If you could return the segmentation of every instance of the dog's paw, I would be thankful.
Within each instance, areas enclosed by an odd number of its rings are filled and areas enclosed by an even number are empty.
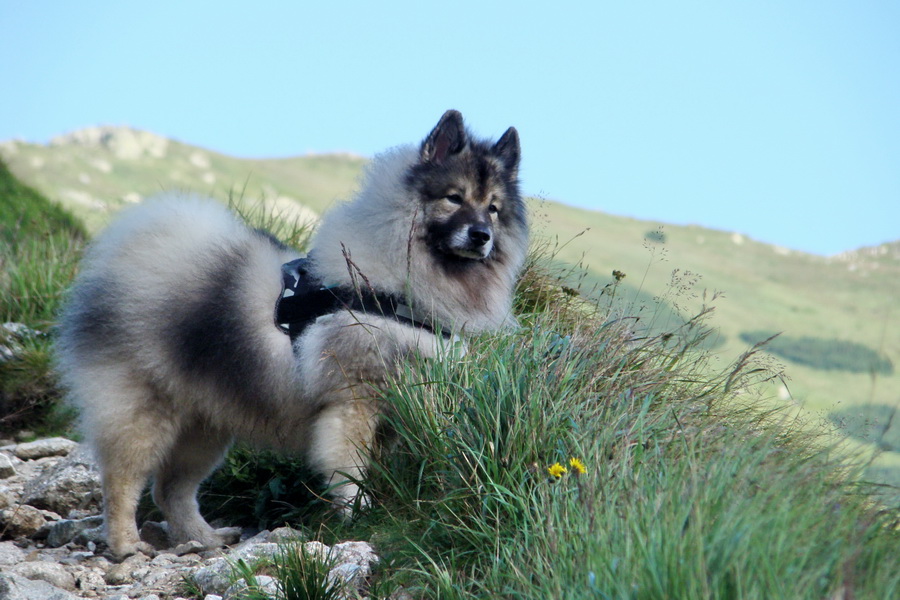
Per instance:
[[[188,540],[176,545],[172,552],[178,555],[193,552],[198,552],[217,549],[225,546],[229,546],[239,542],[242,534],[242,529],[239,527],[224,527],[215,529],[210,528],[201,535],[190,536]]]
[[[339,498],[334,501],[336,512],[345,520],[350,520],[357,517],[363,512],[369,509],[371,505],[371,501],[369,495],[360,493],[351,498]]]
[[[118,547],[109,547],[104,554],[107,558],[114,562],[119,563],[132,556],[139,554],[145,555],[150,558],[157,556],[157,550],[149,543],[142,541],[138,541],[137,543],[121,545]]]

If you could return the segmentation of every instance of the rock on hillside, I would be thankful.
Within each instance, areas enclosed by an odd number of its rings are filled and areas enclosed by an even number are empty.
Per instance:
[[[236,158],[129,127],[95,126],[60,135],[46,144],[15,140],[0,142],[0,157],[16,177],[74,213],[93,234],[108,224],[110,217],[124,206],[165,191],[183,191],[234,202],[251,211],[262,205],[300,223],[313,224],[322,210],[336,201],[350,196],[365,162],[363,158],[337,155],[315,155],[263,160]]]
[[[62,146],[73,145],[91,148],[104,148],[112,152],[116,158],[126,160],[136,160],[146,156],[157,158],[164,158],[169,144],[168,139],[146,131],[137,130],[126,127],[106,126],[90,127],[52,138],[50,142],[50,146]]]
[[[879,270],[892,275],[900,276],[900,241],[896,241],[873,246],[865,247],[835,255],[832,260],[847,264],[848,270],[866,273]]]

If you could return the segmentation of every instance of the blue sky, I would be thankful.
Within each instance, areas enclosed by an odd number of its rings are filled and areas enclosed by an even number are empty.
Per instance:
[[[900,238],[900,2],[488,2],[421,3],[413,2],[19,2],[0,0],[0,138],[45,142],[57,134],[96,124],[128,125],[229,154],[247,157],[275,157],[336,150],[368,155],[393,145],[421,140],[446,108],[458,108],[476,132],[494,137],[515,124],[523,143],[522,179],[525,192],[615,214],[741,232],[759,240],[823,255]]]

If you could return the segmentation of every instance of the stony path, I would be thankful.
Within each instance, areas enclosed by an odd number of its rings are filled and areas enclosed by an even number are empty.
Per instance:
[[[146,523],[142,528],[142,537],[160,550],[153,556],[135,555],[117,564],[103,555],[100,485],[99,474],[87,450],[75,442],[62,438],[51,438],[33,442],[0,446],[0,600],[174,600],[178,598],[212,600],[236,598],[241,586],[232,587],[232,566],[239,558],[249,563],[258,558],[272,557],[291,544],[301,544],[308,554],[322,557],[329,555],[335,563],[328,576],[344,584],[345,598],[362,598],[372,565],[379,559],[367,542],[346,542],[329,547],[317,542],[304,541],[301,532],[288,528],[262,532],[230,548],[205,552],[194,541],[169,549],[164,524]],[[272,587],[275,581],[261,575],[259,583]]]

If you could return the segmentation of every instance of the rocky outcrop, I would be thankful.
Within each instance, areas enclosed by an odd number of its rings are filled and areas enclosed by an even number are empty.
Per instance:
[[[53,138],[50,142],[50,146],[61,146],[74,145],[86,147],[99,147],[107,149],[120,159],[133,160],[146,156],[157,158],[164,158],[169,144],[168,139],[150,132],[133,129],[128,127],[106,126],[99,126],[86,128]]]
[[[183,599],[225,600],[238,598],[248,585],[235,576],[235,565],[242,561],[245,565],[270,560],[284,552],[300,552],[329,564],[328,579],[339,584],[345,598],[363,598],[371,569],[379,558],[367,542],[351,541],[328,546],[316,541],[308,541],[303,532],[286,527],[258,533],[229,548],[207,551],[198,542],[189,542],[169,549],[165,523],[144,523],[141,535],[161,549],[152,556],[137,554],[116,564],[104,554],[99,474],[87,449],[69,440],[56,438],[0,447],[0,600],[170,600]],[[259,590],[274,592],[278,582],[263,573],[255,579]]]
[[[12,322],[0,323],[0,362],[11,361],[20,355],[23,351],[23,347],[21,343],[30,338],[38,337],[44,335],[43,333],[30,328],[21,323]]]

